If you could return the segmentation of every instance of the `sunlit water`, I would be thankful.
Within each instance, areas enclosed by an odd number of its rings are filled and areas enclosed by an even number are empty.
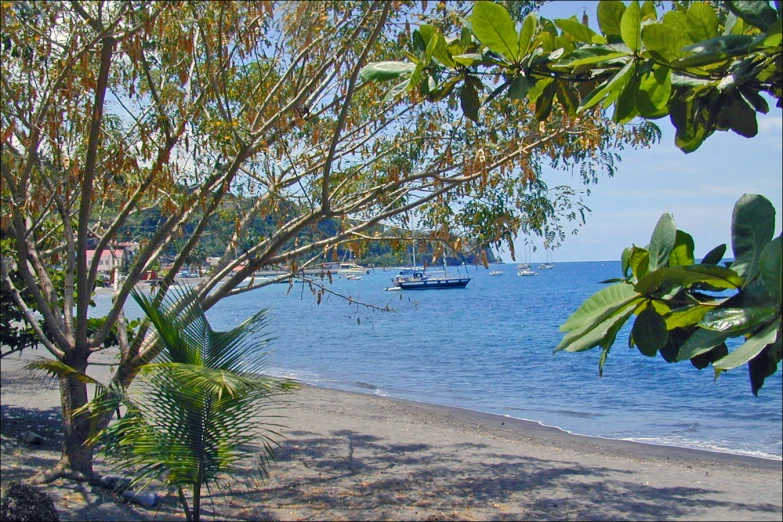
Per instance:
[[[712,368],[698,371],[688,363],[668,364],[661,357],[649,358],[627,348],[628,328],[621,332],[606,364],[603,379],[598,379],[598,349],[582,353],[551,353],[561,337],[558,327],[586,298],[602,287],[598,282],[619,275],[619,263],[609,262],[557,263],[553,270],[538,270],[538,277],[517,277],[515,265],[493,265],[492,270],[503,270],[504,276],[490,277],[485,269],[468,268],[473,279],[466,289],[386,292],[394,272],[377,270],[356,281],[335,278],[332,289],[360,301],[395,308],[394,312],[376,311],[327,295],[319,306],[308,288],[299,285],[273,285],[224,300],[207,313],[214,329],[228,330],[262,308],[268,308],[274,350],[270,359],[270,373],[292,377],[315,385],[464,408],[536,421],[579,434],[753,455],[781,460],[782,418],[781,371],[768,378],[758,397],[752,396],[745,366],[724,374],[714,383]],[[106,309],[108,296],[98,295],[96,313]],[[138,311],[133,302],[127,306],[130,316]]]

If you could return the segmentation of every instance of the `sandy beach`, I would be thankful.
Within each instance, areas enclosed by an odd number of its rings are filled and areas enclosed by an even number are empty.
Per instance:
[[[268,479],[253,478],[251,462],[229,487],[214,488],[203,502],[202,517],[223,520],[754,520],[782,520],[782,463],[772,460],[577,436],[533,423],[457,409],[305,386],[276,411],[282,436]],[[27,478],[43,466],[52,466],[59,458],[59,393],[20,368],[24,361],[42,355],[41,349],[2,360],[0,405],[2,410],[2,483]],[[117,501],[105,491],[61,479],[43,489],[54,497],[61,520],[184,520],[174,493],[154,485],[150,490],[165,496],[159,507],[147,509]],[[44,444],[31,447],[18,439],[28,429],[46,437]],[[106,381],[111,366],[90,366],[90,373]],[[93,362],[111,363],[111,353],[102,353]],[[112,471],[98,459],[96,469],[103,474]]]

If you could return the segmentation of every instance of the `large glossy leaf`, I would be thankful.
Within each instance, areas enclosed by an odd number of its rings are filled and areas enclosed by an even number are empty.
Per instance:
[[[636,106],[638,97],[640,82],[640,78],[635,70],[633,74],[620,92],[614,105],[615,109],[612,118],[613,121],[619,124],[624,124],[630,121],[639,114]]]
[[[700,98],[682,99],[678,97],[673,97],[670,102],[669,108],[670,120],[676,129],[675,140],[675,145],[686,153],[691,153],[698,149],[704,141],[714,130],[714,125],[710,111],[703,107]]]
[[[769,201],[762,196],[754,194],[744,194],[735,205],[732,220],[732,244],[734,255],[734,262],[731,268],[746,279],[746,284],[753,280],[758,273],[758,264],[761,253],[773,236],[775,225],[775,209]]]
[[[685,35],[679,33],[673,28],[663,24],[650,24],[645,26],[642,31],[642,36],[645,47],[648,52],[655,55],[665,62],[671,63],[683,57],[688,54],[682,49],[693,42]]]
[[[641,353],[647,356],[653,357],[657,354],[658,350],[666,344],[668,337],[666,323],[663,317],[657,313],[652,306],[648,306],[637,316],[632,329],[632,337]]]
[[[579,112],[582,112],[602,102],[605,98],[613,93],[619,93],[625,86],[632,75],[634,70],[632,61],[629,61],[618,73],[609,80],[597,88],[582,100]]]
[[[783,253],[783,237],[780,235],[771,241],[762,251],[759,261],[759,275],[767,291],[772,299],[779,305],[783,303],[782,295],[783,291],[781,287],[783,283],[781,276],[783,269],[783,264],[781,260]]]
[[[623,14],[620,25],[621,35],[624,43],[630,48],[632,52],[636,52],[640,50],[641,46],[641,10],[638,0],[632,0]]]
[[[569,332],[554,350],[555,352],[564,350],[571,352],[577,352],[587,350],[600,345],[605,348],[613,342],[617,332],[632,314],[634,310],[638,305],[639,298],[633,298],[630,302],[613,310],[613,312],[603,318],[600,322],[590,323],[577,330]]]
[[[668,103],[671,93],[671,68],[664,66],[657,66],[649,72],[642,76],[637,97],[636,106],[641,116],[651,119],[662,117],[668,114]]]
[[[535,13],[531,13],[526,16],[520,31],[518,40],[519,44],[519,51],[520,57],[526,56],[530,48],[537,25],[537,21],[538,19]]]
[[[364,67],[360,72],[360,77],[365,81],[383,81],[397,78],[405,74],[409,74],[413,72],[416,66],[415,64],[405,62],[393,61],[384,61],[380,62],[371,63]]]
[[[587,299],[560,327],[560,332],[568,332],[579,328],[589,323],[594,323],[598,322],[639,296],[632,286],[626,283],[619,283],[607,287],[600,290]]]
[[[608,35],[612,34],[617,35],[621,35],[621,22],[626,8],[624,3],[611,0],[602,0],[598,2],[597,11],[597,15],[600,29],[604,34]]]
[[[639,293],[649,295],[664,286],[680,286],[686,288],[690,288],[694,286],[706,286],[713,290],[736,289],[743,285],[744,280],[729,268],[709,265],[689,265],[691,266],[663,267],[656,271],[649,273],[638,281],[636,288]]]
[[[631,250],[629,262],[630,267],[635,278],[638,281],[645,277],[649,270],[649,252],[645,249],[638,247],[634,245]]]
[[[725,253],[727,248],[726,244],[721,244],[710,251],[705,255],[701,261],[701,264],[706,264],[717,265],[722,259]]]
[[[536,100],[535,118],[539,121],[543,121],[547,119],[551,112],[556,91],[556,82],[554,81],[547,84]]]
[[[673,217],[669,213],[665,213],[659,220],[652,235],[649,248],[649,271],[651,272],[667,265],[671,253],[675,245],[677,232]]]
[[[738,335],[736,333],[710,330],[698,328],[691,336],[681,347],[677,356],[677,361],[682,361],[691,359],[691,358],[706,352],[721,344],[730,337]]]
[[[574,20],[568,19],[555,19],[553,22],[558,28],[571,35],[577,40],[587,44],[593,44],[596,33],[588,27]]]
[[[505,8],[492,2],[482,0],[475,3],[473,9],[471,19],[472,29],[479,40],[491,50],[512,62],[516,62],[520,56],[519,38],[513,21]]]
[[[757,334],[751,337],[739,347],[728,355],[713,364],[714,368],[721,370],[728,370],[744,364],[757,355],[768,345],[775,343],[777,338],[780,333],[780,323],[773,321]]]
[[[455,62],[448,49],[446,41],[444,37],[433,25],[424,25],[420,26],[419,30],[427,45],[428,54],[439,61],[444,65],[450,68],[455,68]],[[431,47],[431,53],[429,51]]]
[[[717,16],[712,7],[704,3],[698,2],[694,2],[689,7],[686,16],[686,22],[689,36],[694,42],[704,41],[718,36],[718,29],[719,21]]]
[[[667,330],[672,330],[675,328],[687,328],[697,325],[709,311],[713,310],[714,306],[696,305],[688,305],[676,309],[669,313],[665,318],[666,326]]]
[[[674,61],[672,64],[679,68],[699,67],[724,61],[734,56],[740,56],[746,54],[749,48],[755,41],[755,37],[744,35],[727,35],[714,38],[684,47],[683,50],[693,54]]]
[[[623,251],[621,255],[621,268],[624,279],[628,277],[628,271],[630,268],[630,261],[632,249],[631,247],[626,247]]]
[[[779,309],[772,307],[746,307],[744,308],[718,308],[707,313],[699,324],[700,327],[717,331],[726,331],[743,332],[751,330],[775,316]]]
[[[689,234],[677,229],[675,245],[671,253],[669,260],[669,266],[686,266],[694,264],[694,242],[692,236]]]
[[[778,19],[774,9],[766,1],[752,0],[743,1],[741,0],[735,0],[726,2],[728,9],[746,22],[765,31]]]

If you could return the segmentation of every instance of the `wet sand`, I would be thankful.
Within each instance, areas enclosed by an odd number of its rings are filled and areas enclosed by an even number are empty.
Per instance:
[[[276,411],[281,441],[268,478],[262,480],[253,474],[254,463],[249,463],[230,485],[215,489],[204,499],[202,516],[224,520],[765,520],[782,520],[782,465],[780,461],[571,435],[534,423],[458,409],[305,386]],[[2,481],[27,478],[42,466],[53,465],[59,456],[59,394],[19,368],[24,360],[15,356],[2,360]],[[183,519],[174,492],[169,492],[160,506],[150,510],[116,501],[105,491],[67,481],[58,481],[45,488],[54,498],[62,520],[160,520]],[[18,442],[18,435],[28,428],[48,438],[40,447]],[[106,381],[110,366],[91,366],[91,374]],[[99,354],[96,362],[111,362],[111,354]],[[104,474],[110,470],[98,459],[96,469]],[[26,360],[42,353],[40,349],[24,354]],[[151,490],[166,496],[166,490],[154,485]]]

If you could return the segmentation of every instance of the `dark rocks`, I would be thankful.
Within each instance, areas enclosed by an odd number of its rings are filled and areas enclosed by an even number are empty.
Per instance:
[[[59,522],[59,516],[50,497],[32,486],[17,482],[10,482],[6,487],[0,503],[0,520],[11,522],[48,522],[52,521]]]

